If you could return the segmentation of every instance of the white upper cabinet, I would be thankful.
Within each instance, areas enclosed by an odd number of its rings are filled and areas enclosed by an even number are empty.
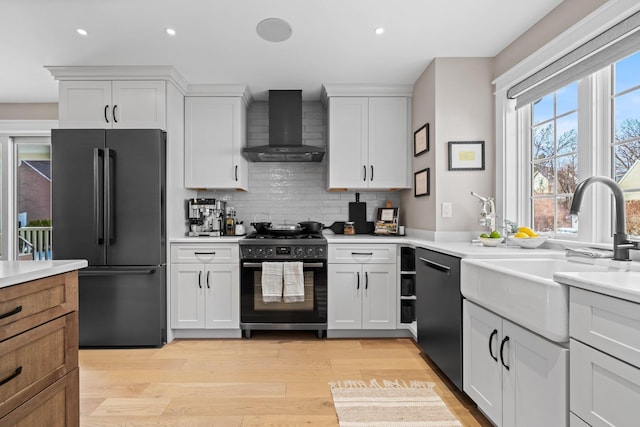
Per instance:
[[[248,162],[242,155],[242,149],[246,143],[246,127],[247,105],[243,97],[219,96],[186,96],[185,101],[185,188],[196,188],[235,189],[248,190]]]
[[[166,81],[98,81],[94,80],[80,81],[72,81],[66,80],[59,83],[59,128],[66,128],[147,129],[166,129]]]
[[[374,88],[355,88],[351,86],[329,85],[325,87],[326,103],[328,107],[329,145],[328,161],[329,165],[328,182],[329,189],[352,189],[365,190],[410,188],[409,172],[410,122],[410,92],[406,88],[381,90]]]

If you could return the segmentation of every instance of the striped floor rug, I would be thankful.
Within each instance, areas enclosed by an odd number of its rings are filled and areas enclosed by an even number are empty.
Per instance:
[[[381,385],[375,378],[368,383],[361,381],[345,381],[330,383],[333,400],[341,427],[439,427],[462,426],[433,389],[435,384],[430,382],[414,381],[408,382],[383,380]]]

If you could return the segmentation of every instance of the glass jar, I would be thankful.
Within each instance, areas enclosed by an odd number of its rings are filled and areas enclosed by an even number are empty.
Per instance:
[[[355,225],[353,221],[349,221],[344,223],[343,233],[346,235],[355,235]]]

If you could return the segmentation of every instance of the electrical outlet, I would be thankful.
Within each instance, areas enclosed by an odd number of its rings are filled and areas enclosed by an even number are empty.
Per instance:
[[[452,217],[452,203],[450,202],[442,202],[442,217],[444,218],[448,218]]]

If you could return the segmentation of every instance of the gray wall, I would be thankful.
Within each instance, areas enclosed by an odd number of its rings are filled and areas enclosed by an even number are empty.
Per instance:
[[[405,223],[410,228],[439,232],[475,231],[484,229],[477,222],[481,208],[479,201],[470,195],[471,191],[487,196],[495,196],[495,144],[492,79],[493,58],[435,58],[414,85],[412,126],[414,131],[427,122],[430,126],[430,151],[412,159],[413,172],[430,167],[431,184],[429,197],[413,197],[413,191],[403,191],[401,202],[406,214]],[[448,171],[448,141],[485,141],[485,169],[478,171]],[[441,214],[442,202],[452,202],[452,216],[444,219]]]
[[[555,8],[533,26],[524,33],[500,52],[495,58],[493,78],[497,78],[508,70],[562,33],[588,15],[607,2],[607,0],[564,0]]]
[[[249,192],[217,191],[199,191],[197,197],[208,197],[227,201],[227,206],[233,206],[238,213],[238,218],[247,224],[253,221],[256,215],[265,213],[270,215],[272,222],[279,223],[286,221],[290,223],[307,220],[321,221],[328,226],[335,221],[344,221],[348,219],[348,202],[355,201],[355,192],[327,192],[327,171],[326,158],[320,163],[292,163],[274,162],[249,164]],[[303,102],[303,144],[319,146],[326,146],[326,112],[321,102]],[[253,102],[248,113],[248,146],[262,145],[268,143],[268,102]],[[390,199],[394,207],[399,207],[399,192],[360,192],[360,202],[367,202],[367,219],[373,221],[379,207],[384,206],[386,200]]]
[[[0,103],[0,120],[58,120],[58,103]]]

